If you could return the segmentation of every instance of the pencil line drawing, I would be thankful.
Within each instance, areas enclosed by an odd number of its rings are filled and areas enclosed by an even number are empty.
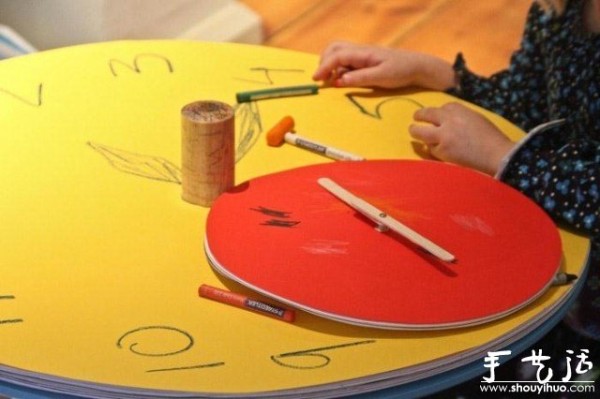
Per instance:
[[[347,255],[349,252],[349,243],[344,241],[334,240],[316,239],[312,239],[300,248],[306,252],[315,255]]]
[[[254,211],[259,212],[265,215],[274,217],[279,218],[289,218],[291,213],[292,212],[283,211],[272,209],[267,208],[262,206],[260,206],[256,208],[250,208],[250,210]]]
[[[180,354],[189,351],[195,344],[193,336],[187,332],[181,329],[169,326],[156,325],[140,327],[127,332],[118,339],[116,344],[118,349],[128,348],[132,354],[148,357],[166,357]],[[224,366],[226,362],[211,362],[213,363],[197,364],[197,365],[160,368],[146,370],[146,373],[171,372],[176,371],[195,370],[206,369]],[[132,342],[127,345],[125,343],[129,341]],[[172,347],[167,348],[168,345],[172,345]],[[173,345],[173,341],[178,343]],[[165,342],[171,343],[166,345]],[[159,348],[164,345],[165,347]]]
[[[117,341],[117,346],[120,350],[124,347],[124,343],[130,339],[134,341],[128,347],[129,351],[137,355],[153,357],[159,357],[170,356],[185,352],[191,349],[194,344],[194,339],[190,334],[178,328],[167,326],[145,326],[127,332],[120,337]],[[160,343],[162,338],[168,336],[172,338],[180,338],[182,342],[181,347],[177,347],[169,349],[154,350],[144,349],[137,349],[141,346],[145,344],[150,347],[157,346],[156,343]]]
[[[198,365],[178,367],[171,368],[155,369],[148,370],[145,372],[150,373],[161,372],[178,371],[193,370],[218,367],[223,366],[226,364],[223,362],[217,362],[213,363],[203,364]]]
[[[256,208],[248,208],[252,211],[261,213],[266,216],[272,218],[260,223],[260,225],[276,227],[290,228],[294,227],[300,223],[300,221],[286,220],[290,218],[291,212],[283,211],[265,207],[263,206],[259,206]]]
[[[289,221],[273,219],[270,219],[260,224],[266,226],[279,227],[288,228],[292,228],[299,224],[301,222],[299,221]]]
[[[411,98],[404,96],[398,96],[387,98],[376,103],[376,105],[371,110],[365,105],[360,102],[358,98],[360,97],[369,98],[368,96],[362,96],[354,94],[346,94],[347,99],[363,114],[370,117],[377,119],[383,119],[382,112],[382,106],[393,101],[404,101],[409,103],[419,108],[420,109],[425,107],[423,104]]]
[[[253,73],[255,72],[260,74],[260,78],[255,79],[245,78],[234,78],[237,80],[267,85],[274,85],[275,82],[272,76],[273,73],[302,73],[306,72],[302,69],[288,68],[278,68],[256,67],[252,67],[248,70]]]
[[[114,77],[118,77],[117,66],[123,67],[139,75],[142,71],[140,64],[143,59],[155,59],[163,62],[166,66],[169,73],[174,73],[174,68],[172,62],[166,57],[159,54],[149,53],[142,53],[135,56],[132,63],[128,63],[124,61],[117,59],[110,59],[108,63],[111,73]]]
[[[95,142],[90,141],[86,144],[99,154],[114,168],[119,171],[145,178],[170,183],[181,184],[181,168],[177,165],[165,158],[158,156],[142,154],[118,148]],[[262,131],[261,119],[257,104],[253,103],[236,104],[236,129],[239,133],[235,162],[239,162],[255,145]]]
[[[488,224],[482,219],[475,215],[452,214],[449,215],[450,219],[458,225],[469,231],[478,232],[484,235],[491,237],[495,236],[495,232],[492,226]]]
[[[0,319],[0,325],[14,324],[23,322],[23,319],[19,318],[15,318],[13,319]],[[13,300],[15,299],[15,295],[0,295],[0,300]]]
[[[326,367],[331,361],[332,358],[322,353],[323,352],[355,347],[361,345],[377,343],[375,340],[364,340],[344,344],[329,346],[298,351],[293,352],[289,352],[271,356],[272,361],[281,366],[296,369],[314,369]],[[286,362],[286,359],[297,360],[304,357],[303,361],[310,364],[291,364],[291,362]],[[311,365],[311,360],[314,362]]]
[[[154,180],[178,184],[181,184],[181,171],[179,167],[167,159],[158,156],[144,155],[107,146],[102,144],[92,142],[88,142],[87,145],[105,158],[112,167],[122,172]]]
[[[23,323],[23,319],[6,319],[4,320],[0,320],[0,325],[7,324]]]
[[[234,106],[236,125],[236,131],[240,133],[237,138],[236,162],[240,161],[252,148],[257,141],[262,131],[262,123],[260,113],[256,102],[250,102],[246,103],[239,103]]]
[[[4,88],[0,87],[0,93],[4,94],[28,105],[34,107],[38,107],[42,106],[43,102],[42,98],[43,90],[43,83],[39,83],[37,89],[37,98],[33,101],[26,98]]]

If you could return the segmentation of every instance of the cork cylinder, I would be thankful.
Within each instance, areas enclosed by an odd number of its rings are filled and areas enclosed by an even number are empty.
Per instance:
[[[216,101],[198,101],[186,105],[181,109],[182,131],[182,199],[190,203],[206,207],[210,207],[216,198],[234,185],[235,179],[234,167],[235,163],[235,132],[234,111],[232,107],[224,103]]]

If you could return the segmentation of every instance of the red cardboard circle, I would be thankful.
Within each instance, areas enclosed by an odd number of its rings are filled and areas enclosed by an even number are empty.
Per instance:
[[[532,201],[514,189],[481,173],[440,162],[428,161],[391,160],[387,161],[342,162],[309,166],[253,179],[222,195],[213,205],[207,218],[205,248],[212,266],[223,275],[275,299],[321,316],[348,323],[390,329],[433,329],[466,326],[498,319],[525,306],[544,292],[557,272],[561,258],[561,243],[557,229],[551,219]],[[316,181],[322,177],[328,177],[346,189],[455,255],[455,263],[441,261],[392,231],[378,232],[373,222],[320,186]]]

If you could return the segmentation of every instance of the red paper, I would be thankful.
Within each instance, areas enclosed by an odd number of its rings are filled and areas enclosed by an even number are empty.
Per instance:
[[[209,258],[216,269],[227,276],[264,294],[322,316],[345,322],[376,327],[418,329],[457,327],[493,320],[520,308],[536,298],[548,287],[560,266],[561,244],[556,226],[537,205],[515,190],[485,175],[463,168],[433,161],[366,161],[329,163],[291,170],[254,179],[221,196],[214,204],[207,219],[206,246]],[[319,177],[327,177],[455,255],[456,263],[444,263],[393,232],[377,232],[373,223],[317,184]]]

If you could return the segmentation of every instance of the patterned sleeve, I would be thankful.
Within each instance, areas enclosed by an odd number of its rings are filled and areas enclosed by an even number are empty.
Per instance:
[[[462,54],[458,54],[454,64],[458,83],[456,87],[449,89],[448,93],[476,104],[503,116],[517,124],[526,130],[530,129],[543,122],[544,117],[548,114],[545,103],[541,99],[545,98],[547,89],[543,80],[544,74],[544,63],[540,61],[539,46],[534,44],[539,41],[540,26],[548,17],[535,2],[529,12],[520,48],[512,55],[509,67],[488,77],[479,76],[468,69]],[[539,107],[532,107],[531,104],[540,104]]]
[[[600,163],[600,142],[589,137],[598,137],[598,131],[589,135],[571,134],[566,139],[563,135],[567,132],[576,132],[579,126],[576,121],[567,119],[563,125],[536,134],[528,140],[510,157],[506,166],[498,177],[534,200],[557,222],[572,228],[579,232],[591,237],[591,248],[589,262],[590,268],[582,293],[578,295],[575,303],[570,309],[564,320],[569,326],[583,336],[600,341],[600,321],[598,317],[600,310]]]
[[[597,242],[600,236],[600,142],[590,139],[588,135],[566,132],[577,132],[582,128],[576,121],[567,119],[564,124],[531,137],[511,158],[499,177],[503,181],[522,192],[535,201],[558,222],[594,238]]]

